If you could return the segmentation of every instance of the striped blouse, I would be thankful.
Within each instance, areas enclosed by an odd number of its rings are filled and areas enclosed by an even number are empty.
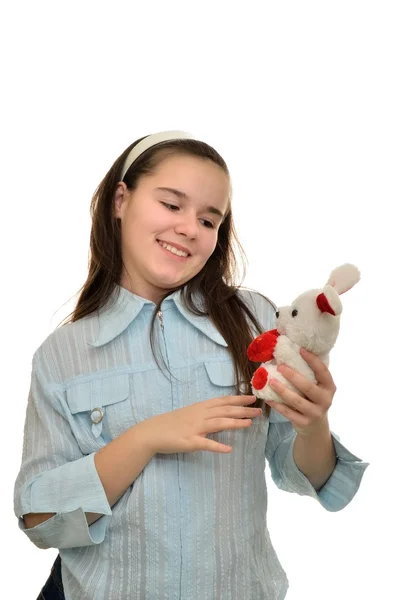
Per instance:
[[[367,465],[345,448],[333,433],[337,464],[329,480],[317,493],[293,460],[294,431],[290,422],[275,411],[254,420],[250,428],[212,434],[208,437],[233,446],[229,455],[205,451],[155,455],[114,506],[110,507],[93,460],[97,451],[130,427],[153,416],[214,397],[235,394],[233,364],[224,339],[207,317],[195,316],[184,307],[179,290],[163,301],[155,330],[160,367],[155,360],[148,340],[154,304],[117,285],[111,299],[103,309],[78,321],[59,328],[49,335],[33,355],[31,382],[26,415],[22,461],[15,485],[14,507],[19,526],[38,548],[58,547],[62,561],[62,577],[66,600],[283,600],[289,583],[272,545],[266,523],[267,495],[265,468],[267,459],[274,483],[283,490],[313,497],[328,511],[339,511],[354,497]],[[274,327],[275,308],[258,293],[241,290],[242,295],[266,330]],[[25,529],[22,514],[56,512],[52,518],[30,529]],[[101,517],[88,527],[84,512],[100,513]],[[161,367],[164,361],[172,374]]]

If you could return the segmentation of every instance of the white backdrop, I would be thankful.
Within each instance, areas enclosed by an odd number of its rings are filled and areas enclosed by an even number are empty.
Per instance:
[[[90,226],[89,205],[93,191],[120,152],[135,139],[158,130],[187,129],[213,145],[225,158],[232,173],[234,213],[240,238],[250,262],[245,283],[267,294],[278,304],[288,303],[302,290],[324,284],[332,268],[346,261],[359,265],[363,280],[345,296],[341,332],[330,363],[338,389],[331,412],[331,425],[351,451],[370,463],[357,496],[346,509],[334,515],[323,510],[315,501],[278,491],[267,474],[270,497],[268,520],[272,538],[291,583],[288,600],[336,600],[394,598],[399,591],[395,543],[400,532],[396,501],[399,405],[398,386],[389,382],[398,372],[398,234],[400,107],[399,78],[399,16],[397,2],[375,1],[196,2],[52,2],[16,0],[0,10],[0,37],[2,64],[1,124],[2,258],[3,283],[1,299],[3,319],[1,456],[3,533],[2,588],[13,589],[12,597],[35,599],[47,576],[57,550],[40,551],[19,531],[12,510],[13,485],[20,464],[23,428],[33,352],[72,308],[75,294],[86,278]]]

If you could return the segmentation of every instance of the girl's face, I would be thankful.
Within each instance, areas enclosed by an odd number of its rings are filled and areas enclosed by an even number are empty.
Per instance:
[[[121,218],[122,246],[122,258],[125,266],[120,285],[142,297],[157,303],[164,293],[186,283],[201,270],[216,247],[219,226],[229,208],[230,182],[223,169],[210,160],[184,155],[166,157],[159,165],[153,175],[141,177],[137,188],[131,193],[123,182],[119,182],[114,199],[117,218]]]

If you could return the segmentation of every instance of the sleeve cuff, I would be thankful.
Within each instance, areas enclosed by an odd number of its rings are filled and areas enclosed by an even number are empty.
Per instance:
[[[103,516],[89,526],[86,519],[85,512],[80,508],[76,510],[68,513],[58,513],[51,518],[32,528],[26,529],[22,518],[18,518],[18,526],[36,546],[41,549],[56,548],[60,549],[95,545],[100,543],[104,540],[106,532],[111,516]]]
[[[94,462],[95,452],[75,461],[66,463],[59,467],[42,472],[29,482],[21,496],[21,510],[20,515],[32,512],[55,512],[59,513],[70,512],[80,507],[86,512],[92,512],[111,515],[111,510],[104,489],[97,472]]]
[[[75,461],[67,463],[59,467],[38,474],[33,480],[29,481],[20,496],[20,502],[16,503],[15,510],[16,515],[19,519],[19,526],[34,544],[41,548],[55,547],[60,548],[76,547],[96,544],[103,541],[112,512],[105,492],[94,463],[95,452]],[[30,529],[25,528],[22,515],[30,513],[50,513],[56,513],[53,517]],[[88,527],[85,514],[87,511],[104,515]]]
[[[364,473],[369,464],[364,462],[344,447],[335,433],[331,432],[337,458],[336,466],[330,477],[321,489],[317,492],[307,478],[298,468],[294,460],[293,451],[294,441],[296,436],[295,432],[280,444],[275,456],[275,466],[278,470],[285,485],[285,489],[290,492],[313,497],[327,510],[331,512],[339,511],[349,504],[358,490]]]

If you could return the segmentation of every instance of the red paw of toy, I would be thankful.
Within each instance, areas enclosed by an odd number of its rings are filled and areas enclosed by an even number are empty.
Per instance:
[[[252,341],[248,348],[247,353],[248,357],[251,361],[258,362],[267,362],[273,359],[273,353],[276,346],[279,335],[276,329],[265,332]]]
[[[259,390],[264,388],[267,383],[268,379],[268,371],[263,367],[259,367],[255,372],[252,379],[252,384],[255,389]]]

